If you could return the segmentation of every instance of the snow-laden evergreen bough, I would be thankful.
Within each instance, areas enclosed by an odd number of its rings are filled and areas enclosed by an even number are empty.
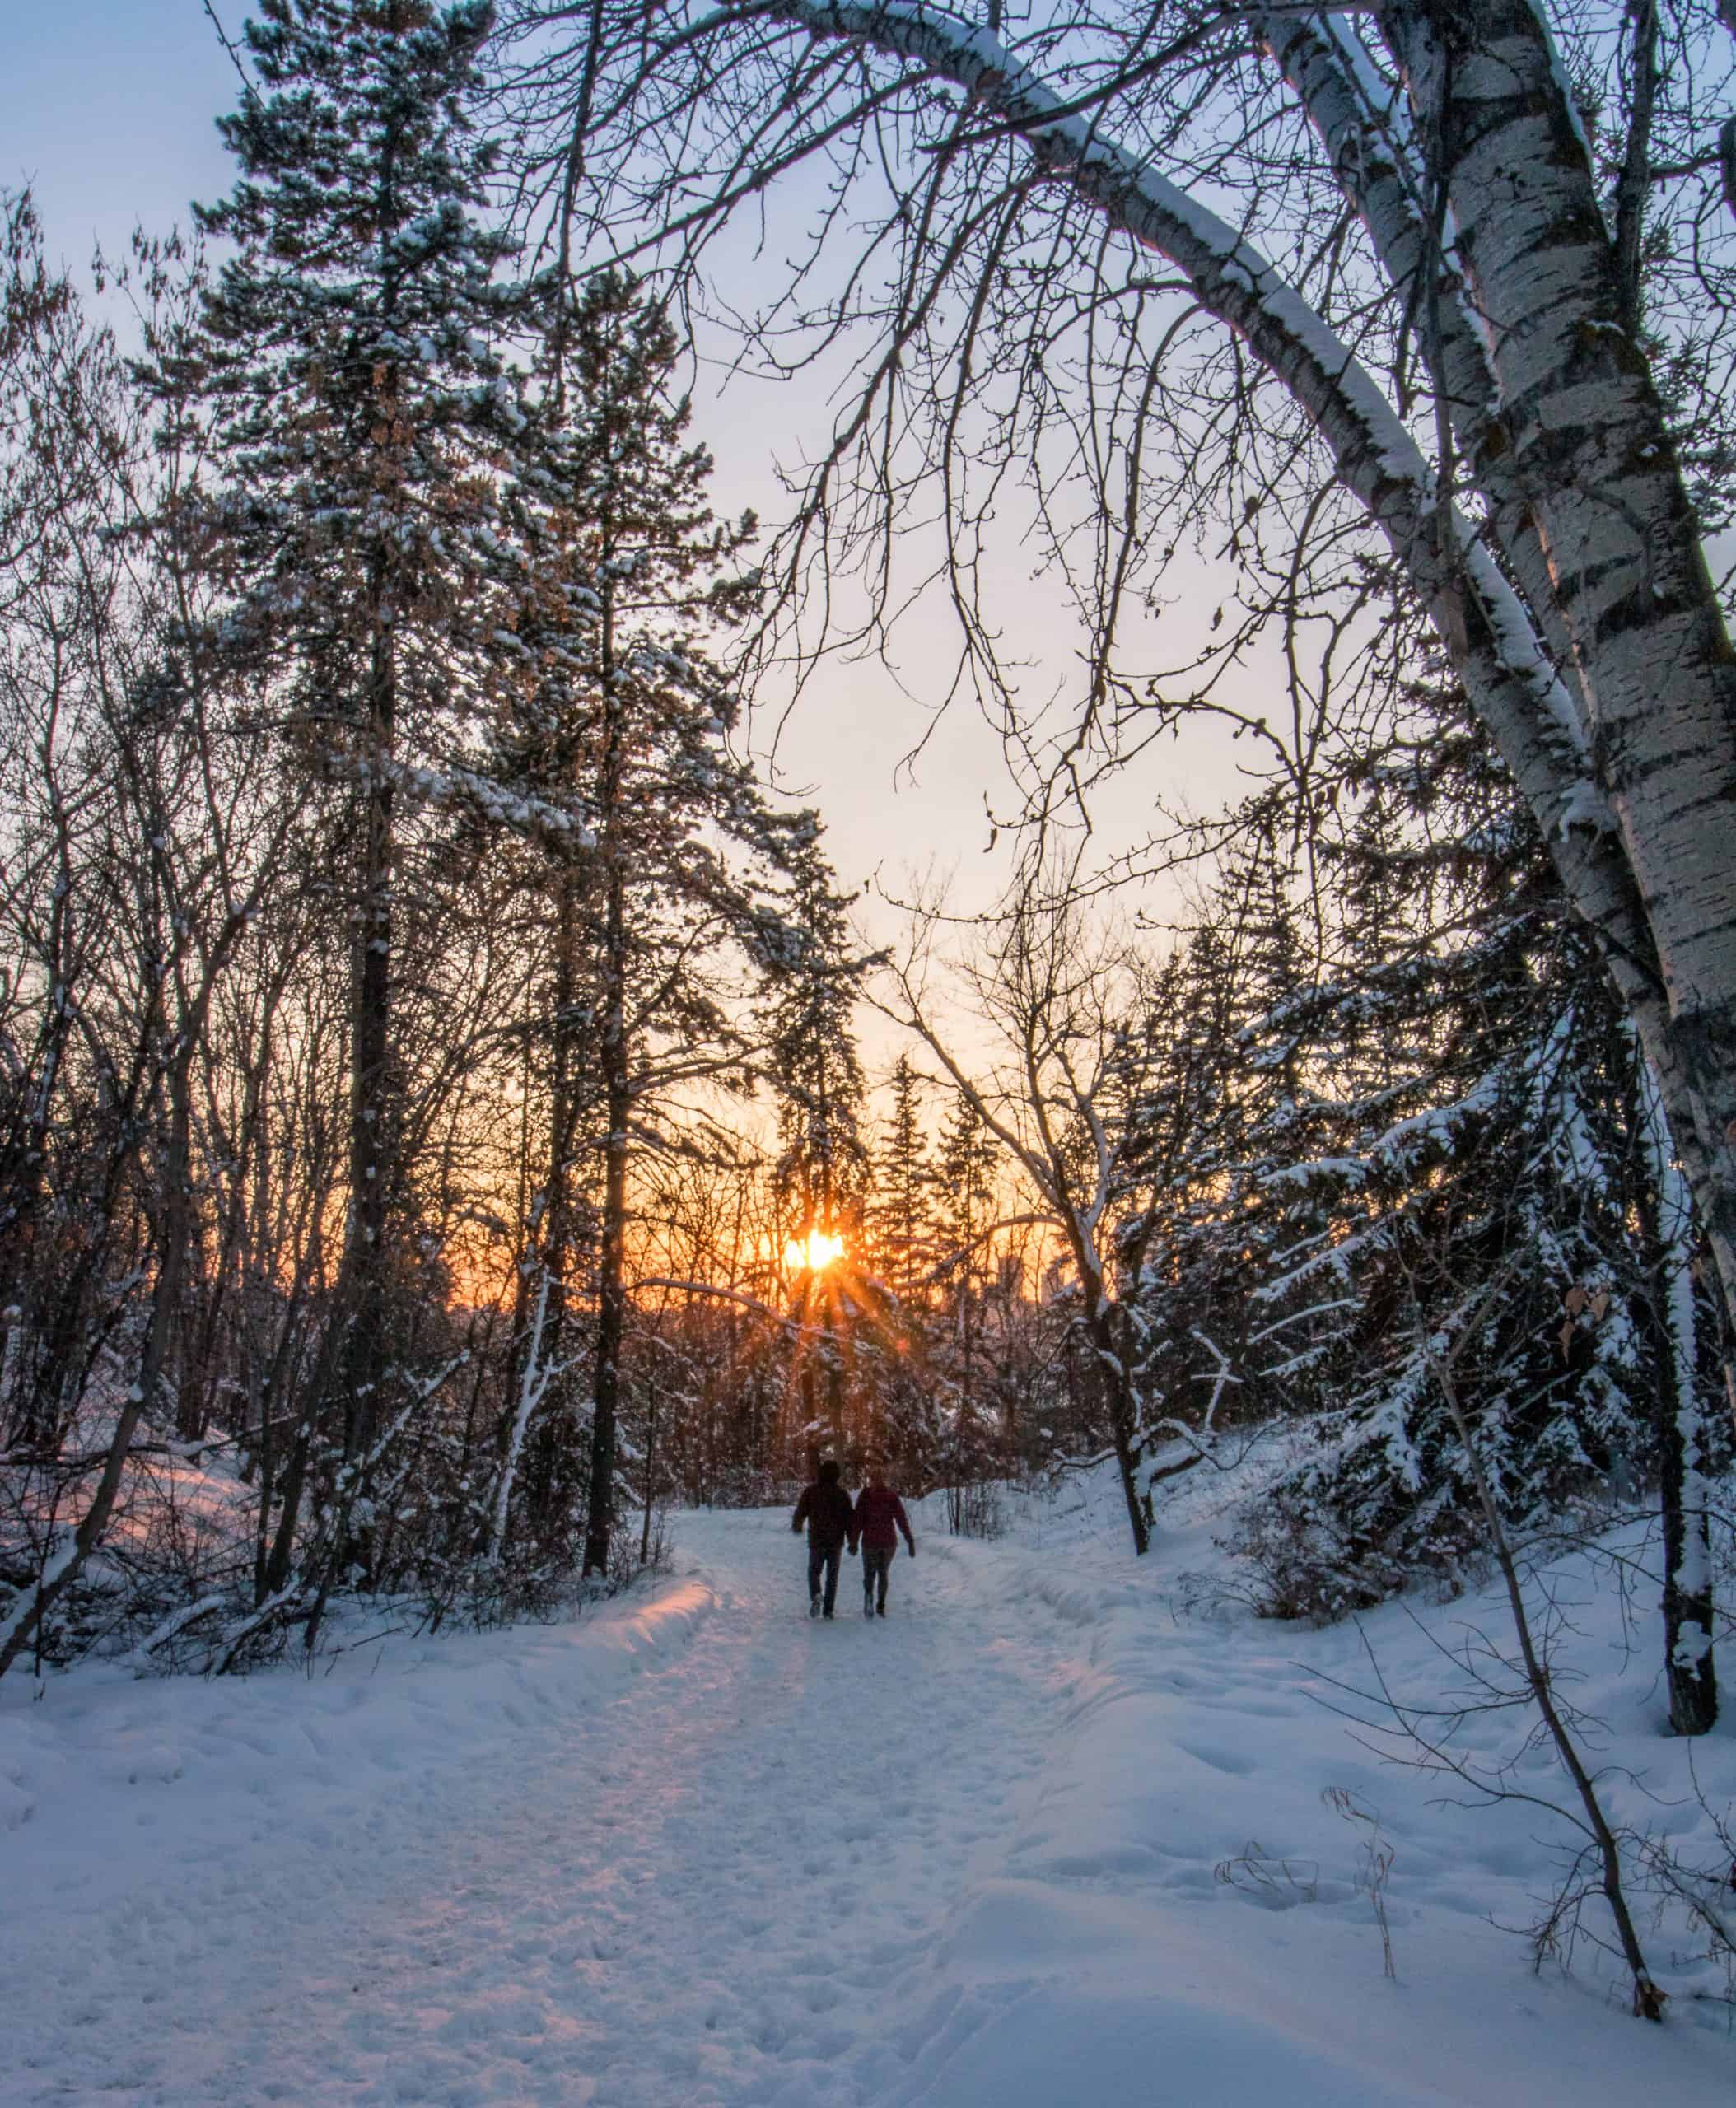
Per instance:
[[[1479,1464],[1505,1523],[1528,1532],[1662,1488],[1666,1661],[1676,1728],[1703,1733],[1715,1717],[1705,1470],[1716,1439],[1706,1408],[1718,1390],[1709,1285],[1693,1282],[1694,1232],[1647,1066],[1508,776],[1451,695],[1421,683],[1370,749],[1348,756],[1305,845],[1288,798],[1264,792],[1242,809],[1244,846],[1229,860],[1197,934],[1155,982],[1141,1032],[1162,1048],[1125,1115],[1130,1201],[1118,1240],[1124,1299],[1137,1317],[1135,1376],[1149,1415],[1234,1373],[1236,1414],[1295,1425],[1288,1464],[1237,1525],[1268,1613],[1332,1618],[1426,1577],[1456,1587],[1487,1551],[1474,1467]],[[1455,1355],[1454,1397],[1477,1437],[1472,1457],[1432,1372],[1438,1339],[1458,1336],[1468,1310],[1482,1313]]]

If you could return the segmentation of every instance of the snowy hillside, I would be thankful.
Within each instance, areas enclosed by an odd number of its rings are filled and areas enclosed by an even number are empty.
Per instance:
[[[1011,1505],[1006,1537],[955,1542],[917,1510],[918,1559],[896,1560],[887,1622],[864,1626],[849,1562],[835,1625],[801,1615],[801,1554],[779,1512],[681,1516],[674,1575],[570,1625],[380,1644],[310,1678],[278,1670],[245,1681],[134,1681],[110,1668],[0,1687],[0,1972],[9,2007],[0,2101],[148,2104],[588,2104],[590,2108],[1046,2108],[1108,2101],[1201,2108],[1396,2108],[1414,2103],[1588,2108],[1645,2098],[1710,2108],[1736,2083],[1724,1985],[1666,1926],[1650,1933],[1672,2008],[1661,2031],[1630,2019],[1593,1943],[1534,1977],[1522,1938],[1556,1882],[1566,1826],[1533,1803],[1456,1807],[1437,1778],[1384,1762],[1323,1700],[1371,1678],[1360,1635],[1262,1624],[1231,1601],[1212,1538],[1225,1487],[1183,1480],[1151,1559],[1134,1565],[1104,1482]],[[1618,1594],[1583,1560],[1558,1577],[1575,1602],[1575,1697],[1611,1723],[1602,1755],[1619,1818],[1702,1854],[1716,1845],[1680,1743],[1662,1737],[1650,1631],[1624,1631]],[[1494,1598],[1377,1613],[1362,1630],[1395,1695],[1440,1700],[1467,1627],[1499,1629]],[[1714,1809],[1736,1799],[1736,1748],[1724,1728],[1693,1751],[1699,1787]],[[1480,1756],[1518,1748],[1525,1720],[1496,1713],[1470,1723]],[[1397,1979],[1386,1980],[1368,1848],[1392,1855],[1383,1895]],[[1550,1761],[1524,1756],[1515,1783],[1548,1794]]]

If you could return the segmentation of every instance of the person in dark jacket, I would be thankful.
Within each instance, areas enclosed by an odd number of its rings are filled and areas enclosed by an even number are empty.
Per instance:
[[[854,1532],[861,1539],[863,1569],[865,1617],[885,1616],[889,1570],[897,1549],[897,1533],[902,1532],[911,1557],[917,1549],[901,1497],[887,1485],[883,1468],[875,1464],[870,1468],[868,1482],[858,1496],[854,1510]]]
[[[851,1555],[856,1555],[857,1532],[851,1498],[841,1485],[841,1467],[836,1460],[827,1459],[819,1465],[816,1481],[803,1490],[794,1513],[791,1528],[799,1535],[805,1521],[808,1534],[808,1583],[810,1599],[810,1616],[833,1617],[842,1552],[847,1541]]]

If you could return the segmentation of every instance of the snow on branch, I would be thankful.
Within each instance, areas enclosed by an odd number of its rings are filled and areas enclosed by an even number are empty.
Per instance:
[[[511,787],[480,772],[453,765],[442,768],[387,760],[351,764],[350,772],[364,782],[377,773],[413,802],[443,809],[459,811],[528,837],[551,839],[568,851],[592,847],[595,838],[593,830],[569,809]]]

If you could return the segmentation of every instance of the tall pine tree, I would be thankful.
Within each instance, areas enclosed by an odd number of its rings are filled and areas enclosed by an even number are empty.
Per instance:
[[[394,921],[401,792],[446,753],[487,679],[498,600],[497,460],[523,422],[497,345],[517,296],[496,277],[506,245],[482,222],[492,156],[474,135],[479,54],[492,24],[487,0],[264,0],[245,35],[258,86],[221,126],[242,176],[225,202],[198,215],[204,230],[232,247],[207,303],[197,386],[216,483],[197,500],[231,602],[208,645],[230,668],[249,667],[307,764],[341,786],[335,856],[350,960],[348,1208],[335,1308],[294,1455],[266,1586],[287,1579],[315,1412],[338,1406],[344,1473],[336,1551],[360,1502],[395,1351],[390,1297],[406,1187],[404,1122],[394,1041]]]
[[[912,1313],[927,1304],[936,1261],[934,1182],[924,1130],[921,1080],[908,1054],[900,1053],[889,1080],[891,1107],[875,1166],[875,1200],[870,1212],[875,1264],[886,1285]]]

